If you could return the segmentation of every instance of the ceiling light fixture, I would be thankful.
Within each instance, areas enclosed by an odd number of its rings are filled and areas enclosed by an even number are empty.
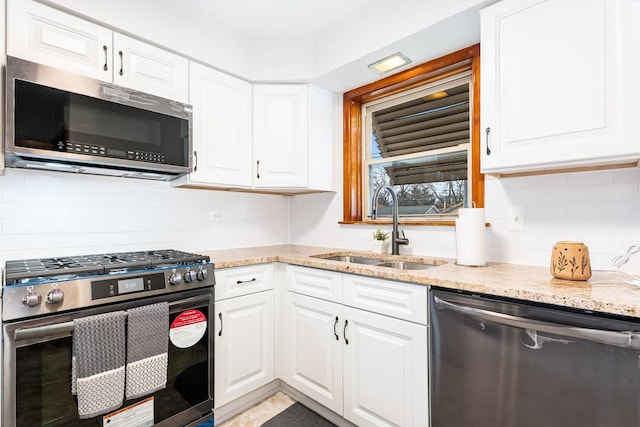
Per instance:
[[[399,52],[394,54],[373,63],[368,66],[371,70],[379,74],[384,74],[403,66],[408,64],[412,62],[408,57]]]

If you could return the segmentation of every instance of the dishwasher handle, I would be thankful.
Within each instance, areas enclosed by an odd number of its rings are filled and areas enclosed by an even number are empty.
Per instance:
[[[502,325],[548,333],[560,336],[586,340],[608,345],[634,349],[640,349],[640,333],[629,331],[611,331],[578,327],[528,319],[452,303],[444,300],[434,295],[434,299],[438,308],[445,309],[479,320],[491,322]]]

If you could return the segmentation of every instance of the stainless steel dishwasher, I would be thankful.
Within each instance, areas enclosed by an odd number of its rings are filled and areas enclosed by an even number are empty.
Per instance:
[[[640,321],[561,309],[433,289],[430,293],[430,400],[431,427],[540,427],[544,426],[587,427],[640,426]]]

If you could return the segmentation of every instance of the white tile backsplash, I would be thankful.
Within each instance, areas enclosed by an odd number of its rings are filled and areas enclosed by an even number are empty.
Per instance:
[[[168,183],[151,181],[49,172],[38,172],[7,169],[0,178],[0,262],[15,259],[121,251],[171,248],[190,251],[288,243],[288,198],[284,196],[173,188]],[[215,221],[209,219],[209,211],[224,212],[224,219]]]
[[[342,217],[342,196],[341,192],[300,195],[292,197],[229,192],[171,188],[168,183],[61,173],[6,170],[0,178],[0,260],[101,252],[169,248],[192,251],[289,243],[369,250],[373,231],[379,227],[338,224]],[[583,242],[589,247],[593,269],[611,269],[611,258],[624,252],[630,244],[640,242],[640,168],[624,169],[495,179],[486,176],[485,218],[491,225],[487,230],[487,260],[544,266],[548,265],[552,245],[558,240],[575,240]],[[455,258],[455,227],[403,227],[411,245],[400,249],[404,253]],[[525,231],[508,231],[507,212],[512,205],[523,206],[525,214]],[[209,211],[224,212],[224,220],[209,220]],[[640,271],[640,260],[633,259],[629,264]]]
[[[612,269],[611,258],[626,251],[629,245],[640,242],[640,168],[606,170],[505,178],[485,177],[485,216],[491,226],[487,228],[487,260],[545,266],[549,264],[552,245],[559,240],[583,241],[589,248],[593,269]],[[339,225],[338,221],[342,218],[342,194],[338,193],[332,198],[322,195],[298,196],[291,201],[291,243],[318,244],[365,250],[369,249],[371,232],[377,227],[370,226]],[[433,256],[455,257],[455,227],[402,227],[410,241],[409,247],[401,247],[402,252]],[[507,217],[509,206],[523,206],[525,214],[525,231],[508,231]],[[629,263],[640,271],[640,259]]]

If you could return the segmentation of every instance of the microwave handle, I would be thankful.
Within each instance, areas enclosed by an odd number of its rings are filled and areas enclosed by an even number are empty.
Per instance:
[[[74,328],[74,324],[73,321],[67,322],[30,328],[19,328],[14,331],[14,340],[17,341],[32,339],[42,338],[54,335],[67,334],[73,332]],[[209,294],[191,297],[171,302],[168,303],[169,307],[183,305],[191,305],[199,303],[208,303],[211,298]]]

